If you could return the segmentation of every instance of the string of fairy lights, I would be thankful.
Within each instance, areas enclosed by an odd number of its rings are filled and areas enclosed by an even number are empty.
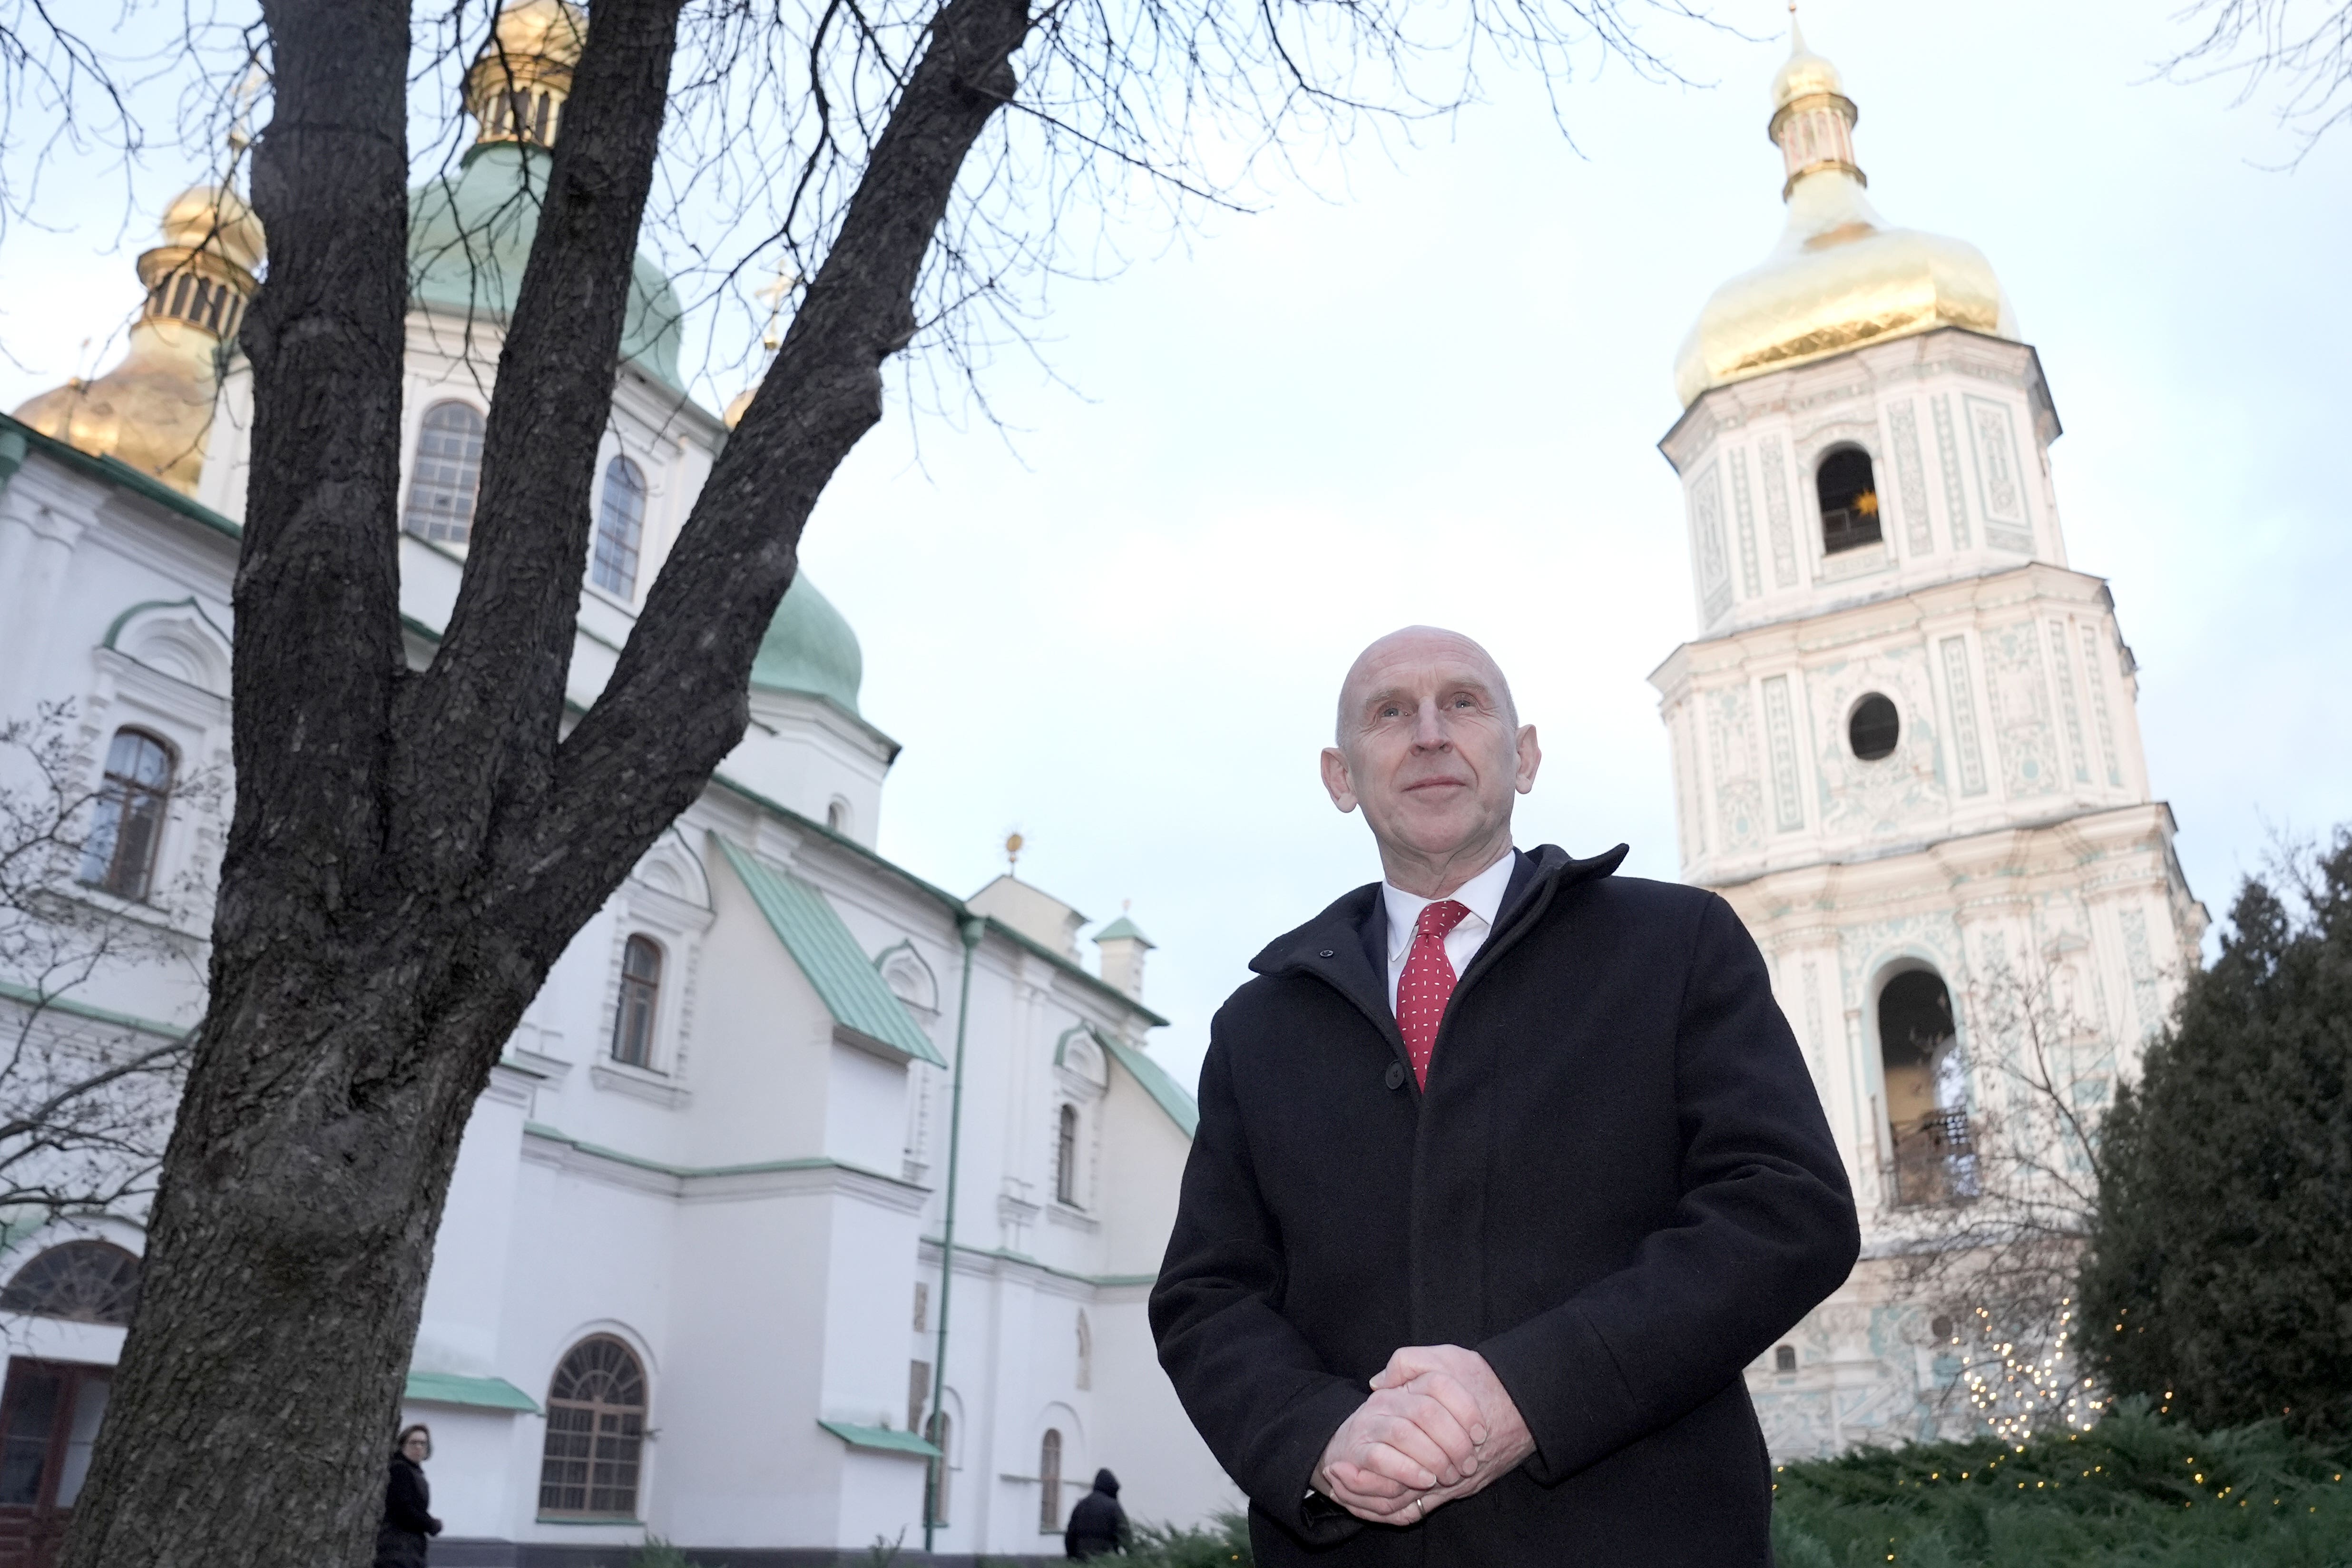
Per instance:
[[[2037,1429],[2062,1424],[2066,1430],[2082,1431],[2095,1424],[2107,1402],[2097,1396],[2092,1377],[2080,1374],[2079,1359],[2073,1353],[2076,1314],[2070,1297],[2061,1300],[2055,1326],[2039,1357],[2000,1324],[1987,1307],[1973,1309],[1979,1350],[1963,1355],[1960,1374],[1970,1404],[1996,1438],[2021,1449]],[[1963,1337],[1956,1325],[1950,1343],[1962,1346]]]

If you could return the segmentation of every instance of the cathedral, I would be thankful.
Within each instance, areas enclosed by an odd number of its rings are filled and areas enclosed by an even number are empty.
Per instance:
[[[1792,21],[1792,54],[1772,80],[1769,135],[1782,153],[1787,227],[1771,254],[1711,295],[1675,362],[1683,414],[1659,444],[1683,484],[1698,633],[1653,673],[1671,746],[1683,877],[1728,899],[1760,945],[1840,1143],[1862,1217],[1864,1258],[1852,1280],[1748,1373],[1769,1446],[1782,1459],[1937,1436],[1972,1414],[1952,1397],[1966,1300],[1913,1300],[1888,1258],[2000,1179],[1986,1123],[2035,1075],[2078,1110],[2094,1113],[2167,1018],[2208,923],[2175,858],[2171,812],[2152,795],[2136,719],[2135,666],[2105,582],[2069,566],[2047,453],[2061,426],[2043,372],[1985,257],[1968,243],[1887,225],[1868,199],[1853,138],[1858,111],[1832,63],[1807,49]]]
[[[1197,1112],[1151,1052],[1143,931],[1125,916],[1098,926],[1014,875],[958,898],[875,849],[896,742],[861,710],[859,640],[805,575],[779,607],[751,675],[751,728],[713,781],[565,952],[507,1048],[467,1130],[440,1230],[402,1417],[431,1427],[436,1564],[616,1563],[651,1534],[748,1563],[830,1563],[881,1542],[967,1557],[1059,1555],[1062,1525],[1100,1466],[1118,1471],[1136,1517],[1192,1523],[1239,1502],[1160,1374],[1145,1314]],[[181,195],[136,268],[146,300],[115,369],[38,396],[0,424],[0,720],[58,708],[98,799],[86,842],[58,892],[84,913],[150,933],[142,962],[110,960],[69,991],[0,974],[0,1024],[54,1056],[173,1037],[201,1016],[210,885],[226,826],[231,603],[250,448],[250,374],[230,347],[266,258],[266,235],[232,183]],[[566,0],[512,5],[466,86],[478,136],[456,170],[413,191],[399,586],[410,659],[430,661],[465,563],[501,327],[519,289],[585,16]],[[138,1282],[136,1213],[0,1226],[0,1322],[9,1359],[0,1402],[0,1568],[47,1563],[81,1485]],[[730,427],[684,391],[673,285],[639,259],[599,472],[571,679],[583,708],[599,690]]]

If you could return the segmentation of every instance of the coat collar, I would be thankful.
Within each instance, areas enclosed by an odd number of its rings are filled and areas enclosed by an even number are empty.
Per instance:
[[[1248,965],[1259,974],[1311,973],[1339,990],[1402,1050],[1385,983],[1385,913],[1378,882],[1348,892],[1308,922],[1269,943]],[[1598,856],[1580,859],[1550,844],[1520,853],[1491,934],[1463,978],[1465,983],[1488,966],[1488,961],[1513,944],[1559,892],[1580,882],[1612,874],[1629,851],[1622,844]]]

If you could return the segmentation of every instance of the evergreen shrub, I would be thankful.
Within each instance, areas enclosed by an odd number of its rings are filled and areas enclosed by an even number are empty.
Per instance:
[[[1780,1467],[1775,1472],[1773,1537],[1779,1568],[2352,1568],[2352,1484],[2340,1454],[2287,1433],[2279,1420],[2204,1433],[2156,1415],[2144,1400],[2132,1398],[2087,1432],[2056,1434],[2013,1447],[1990,1439],[1859,1451],[1841,1458]]]
[[[2086,1362],[2109,1393],[2146,1394],[2157,1410],[2201,1426],[2236,1426],[2272,1416],[2320,1441],[2352,1442],[2352,833],[2340,829],[2331,847],[2242,885],[2216,963],[2189,979],[2173,1026],[2147,1050],[2140,1083],[2121,1093],[2104,1130],[2100,1199],[2082,1286]]]

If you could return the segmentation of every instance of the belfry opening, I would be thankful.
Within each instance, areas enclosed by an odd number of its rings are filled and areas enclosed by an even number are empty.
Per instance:
[[[1934,970],[1917,969],[1896,974],[1881,990],[1877,1009],[1882,1069],[1896,1204],[1905,1205],[1945,1201],[1974,1194],[1974,1151],[1966,1108],[1966,1086],[1948,988]]]
[[[1856,446],[1843,446],[1826,454],[1816,469],[1816,488],[1822,521],[1824,554],[1832,554],[1880,542],[1882,536],[1879,502],[1870,455]]]

